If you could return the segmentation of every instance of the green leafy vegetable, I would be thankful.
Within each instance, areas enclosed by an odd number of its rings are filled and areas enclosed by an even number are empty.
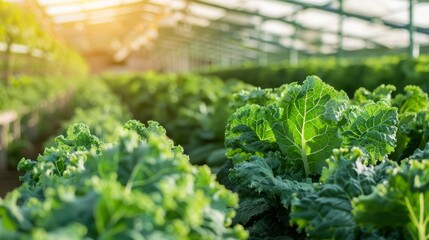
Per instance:
[[[274,143],[276,141],[274,133],[271,128],[270,123],[266,117],[266,108],[256,105],[247,105],[237,110],[230,119],[226,128],[226,137],[225,144],[228,148],[227,157],[231,157],[236,162],[241,162],[247,159],[252,155],[260,155],[262,156],[266,153],[278,150],[278,145]]]
[[[342,135],[344,140],[343,146],[353,146],[360,147],[366,150],[371,155],[370,159],[374,165],[377,161],[384,159],[389,153],[394,152],[396,140],[397,122],[398,122],[396,109],[389,107],[386,103],[382,102],[374,103],[371,102],[361,107],[353,106],[348,109],[346,123],[343,127]]]
[[[405,94],[398,94],[392,101],[392,105],[398,108],[399,114],[399,122],[397,136],[397,146],[394,153],[390,154],[392,159],[399,161],[408,157],[418,148],[424,148],[427,141],[429,141],[429,125],[427,124],[429,120],[429,104],[428,95],[416,86],[405,86]]]
[[[306,233],[313,239],[357,239],[360,235],[367,234],[358,225],[355,221],[352,213],[353,207],[351,200],[356,197],[367,195],[371,193],[376,184],[385,180],[384,168],[395,166],[393,163],[385,162],[374,168],[363,165],[368,161],[369,156],[364,153],[361,149],[353,148],[351,150],[343,149],[334,152],[334,154],[328,161],[328,168],[324,169],[323,174],[321,179],[322,185],[317,186],[315,193],[299,198],[295,198],[292,206],[291,223],[298,225],[300,229],[305,229]]]
[[[338,135],[338,123],[341,119],[348,99],[344,92],[337,92],[331,87],[325,84],[318,78],[314,76],[306,79],[302,86],[295,85],[290,87],[283,98],[267,117],[269,120],[277,142],[282,152],[287,155],[290,161],[301,162],[307,176],[311,173],[316,172],[320,172],[324,164],[323,160],[329,157],[333,149],[341,146],[341,140]]]
[[[400,166],[389,170],[389,177],[386,183],[377,185],[377,189],[369,195],[361,196],[354,200],[354,207],[353,214],[357,223],[370,229],[397,228],[402,229],[404,237],[411,239],[416,239],[423,240],[428,238],[429,232],[429,160],[404,160]]]
[[[238,201],[237,196],[215,181],[215,177],[207,166],[197,167],[191,165],[187,156],[183,154],[183,149],[172,142],[165,134],[165,130],[157,122],[149,122],[148,127],[136,121],[127,122],[113,142],[102,142],[96,137],[90,134],[88,127],[82,124],[71,125],[66,136],[57,137],[58,145],[47,149],[37,162],[24,159],[19,166],[26,172],[23,186],[10,193],[5,199],[0,201],[0,234],[20,238],[43,239],[57,236],[58,231],[63,228],[65,232],[77,229],[69,238],[74,239],[88,238],[95,239],[246,239],[247,234],[240,225],[232,225],[232,221]]]
[[[392,85],[386,85],[382,84],[375,89],[371,92],[366,89],[361,87],[362,88],[357,89],[355,93],[354,92],[353,102],[357,104],[365,104],[369,102],[374,102],[383,101],[388,104],[390,104],[392,99],[392,94],[396,89],[396,87]]]
[[[301,203],[295,206],[296,211],[292,221],[309,232],[311,236],[325,237],[352,238],[356,227],[352,215],[350,198],[370,193],[375,184],[373,169],[363,165],[380,163],[395,149],[398,119],[397,110],[389,104],[392,87],[381,88],[373,96],[368,92],[365,99],[358,101],[350,101],[345,93],[337,91],[314,76],[309,76],[301,85],[293,83],[271,91],[265,91],[261,94],[256,94],[257,104],[248,104],[238,109],[229,119],[225,135],[225,144],[228,149],[227,156],[232,159],[233,165],[229,175],[240,197],[239,216],[236,220],[250,230],[251,237],[284,237],[294,231],[293,227],[288,226],[291,202],[293,198],[302,199]],[[347,158],[337,165],[329,163],[332,174],[338,170],[338,179],[330,181],[325,172],[322,176],[323,187],[317,187],[314,194],[313,181],[318,182],[327,161],[337,148],[348,148],[358,147],[361,155]],[[273,231],[268,236],[260,230],[267,226],[274,226],[285,230]],[[357,178],[356,182],[342,185],[336,182],[340,178],[350,180]],[[270,214],[281,209],[287,217],[281,217]],[[252,95],[262,90],[248,91],[249,99],[254,99]],[[335,234],[329,229],[338,227]],[[272,219],[261,217],[268,214]],[[256,210],[246,212],[250,207]],[[247,99],[244,95],[238,100]],[[381,99],[374,103],[372,99]],[[273,97],[266,96],[271,92]],[[356,192],[349,193],[350,189]]]

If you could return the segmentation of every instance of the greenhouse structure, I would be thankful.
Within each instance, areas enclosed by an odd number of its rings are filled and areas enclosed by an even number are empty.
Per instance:
[[[219,240],[228,239],[404,239],[429,240],[429,0],[0,0],[0,239],[77,239]]]

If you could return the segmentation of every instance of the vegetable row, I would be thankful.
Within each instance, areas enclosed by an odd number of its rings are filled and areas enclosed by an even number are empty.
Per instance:
[[[275,238],[288,239],[378,239],[427,239],[429,232],[429,146],[427,142],[429,105],[428,96],[418,86],[406,86],[403,93],[393,96],[394,86],[383,84],[372,92],[362,88],[357,91],[353,99],[349,99],[343,91],[338,91],[314,76],[309,76],[302,85],[294,83],[274,89],[256,89],[239,93],[250,102],[239,109],[229,118],[224,141],[228,149],[227,155],[232,161],[228,186],[239,194],[240,204],[234,222],[242,224],[254,239]]]
[[[273,63],[265,66],[255,65],[250,65],[237,68],[212,70],[203,74],[218,76],[223,79],[236,78],[253,85],[268,88],[274,88],[279,86],[297,81],[302,82],[308,75],[316,75],[337,89],[342,89],[350,96],[361,87],[372,90],[383,84],[388,84],[396,86],[398,91],[402,91],[406,85],[418,85],[425,91],[429,91],[429,84],[427,80],[429,77],[429,55],[421,55],[419,58],[411,59],[399,56],[387,56],[365,59],[348,60],[326,59],[303,60],[299,64],[281,63]]]
[[[239,81],[223,81],[218,78],[186,74],[177,75],[173,74],[161,74],[151,72],[143,74],[120,74],[102,75],[103,79],[114,93],[119,96],[124,105],[128,107],[134,118],[144,122],[155,120],[166,128],[168,136],[184,147],[186,154],[190,155],[191,163],[200,165],[207,164],[217,171],[226,160],[224,142],[224,133],[227,120],[234,110],[236,106],[230,106],[234,93],[244,89],[248,89],[252,87]]]
[[[360,87],[351,99],[344,91],[338,91],[315,76],[308,77],[301,83],[286,84],[277,88],[263,89],[232,81],[226,88],[223,82],[208,78],[198,81],[196,76],[149,75],[104,76],[104,82],[93,80],[90,85],[82,88],[75,104],[81,106],[65,126],[66,132],[55,140],[36,161],[22,160],[18,167],[25,172],[23,186],[15,190],[0,202],[0,233],[11,239],[29,238],[44,239],[67,236],[71,239],[91,238],[208,239],[300,239],[427,239],[429,232],[429,151],[428,138],[429,96],[417,86],[407,86],[395,95],[396,87],[382,84],[372,91]],[[176,142],[183,143],[189,154],[198,149],[211,161],[217,156],[221,161],[213,166],[217,173],[216,179],[207,166],[195,166],[190,163],[210,163],[194,161],[192,153],[189,157],[167,135]],[[135,120],[125,123],[131,115],[166,122],[167,130],[151,120],[146,126]],[[229,89],[230,93],[222,95],[222,89]],[[120,95],[115,97],[110,88]],[[68,214],[70,209],[77,214]]]
[[[37,110],[43,102],[53,101],[62,94],[71,94],[73,89],[74,89],[83,81],[79,78],[74,78],[72,82],[70,78],[46,77],[23,76],[12,79],[9,86],[0,85],[0,112],[7,111],[15,111],[19,113],[22,113],[29,110]]]
[[[152,121],[145,125],[137,121],[129,121],[125,124],[121,123],[128,114],[116,97],[100,82],[93,81],[92,87],[84,88],[78,100],[82,106],[70,120],[66,133],[57,137],[36,160],[22,160],[17,168],[25,172],[22,186],[7,195],[5,199],[0,200],[0,234],[3,239],[184,239],[245,239],[248,233],[240,226],[231,224],[238,201],[237,196],[218,183],[208,167],[198,167],[191,165],[181,146],[177,146],[165,135],[165,129],[157,123]],[[95,97],[93,89],[98,91]]]
[[[417,86],[406,86],[395,95],[396,87],[392,85],[380,85],[372,91],[360,87],[350,99],[345,92],[336,90],[313,75],[300,84],[293,83],[270,89],[256,88],[242,85],[242,91],[232,95],[220,105],[229,113],[234,112],[227,122],[225,136],[225,149],[199,141],[200,147],[187,149],[189,153],[203,152],[207,160],[200,162],[197,155],[190,154],[190,162],[210,164],[214,162],[224,164],[220,169],[215,167],[219,181],[240,195],[240,203],[234,223],[241,224],[248,230],[252,238],[287,238],[296,239],[309,237],[315,239],[384,239],[406,238],[423,239],[421,235],[429,233],[426,229],[429,217],[427,205],[428,189],[421,187],[419,193],[414,193],[416,185],[428,184],[421,179],[427,178],[425,157],[416,157],[418,152],[424,150],[428,141],[428,95]],[[171,76],[171,80],[165,81],[165,76],[152,74],[128,77],[116,82],[113,78],[107,81],[130,107],[131,111],[143,114],[138,116],[165,122],[173,139],[181,141],[174,132],[181,132],[183,126],[189,126],[184,133],[188,140],[202,129],[194,126],[207,125],[217,117],[223,118],[225,112],[209,114],[210,118],[193,118],[201,121],[184,121],[183,115],[177,114],[185,109],[187,113],[200,114],[199,100],[204,99],[206,89],[217,89],[208,82],[189,81],[185,77]],[[378,205],[377,201],[383,202],[386,207],[380,216],[390,216],[392,222],[386,222],[380,218],[366,219],[367,212]],[[388,215],[403,206],[401,215]],[[198,90],[191,94],[182,90],[190,87]],[[402,177],[406,180],[398,185],[393,182]],[[230,160],[213,157],[225,154]],[[386,197],[381,189],[393,191]],[[387,201],[397,201],[397,205],[386,205]],[[206,106],[217,106],[215,100]],[[208,143],[216,144],[217,138]],[[160,114],[152,114],[161,108]],[[178,121],[184,125],[175,125]]]

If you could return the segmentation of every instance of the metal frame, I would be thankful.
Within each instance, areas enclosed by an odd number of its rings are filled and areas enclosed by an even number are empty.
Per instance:
[[[367,15],[346,11],[343,6],[344,0],[332,0],[325,4],[319,5],[296,0],[274,0],[276,1],[291,4],[297,7],[293,12],[285,16],[273,17],[254,11],[245,10],[241,8],[231,8],[202,0],[186,0],[186,6],[182,9],[172,11],[171,13],[181,12],[185,17],[199,17],[210,21],[210,25],[206,27],[180,21],[179,25],[188,24],[189,28],[193,30],[190,34],[178,31],[173,34],[167,34],[162,31],[159,37],[154,43],[154,51],[161,50],[167,53],[172,52],[180,58],[179,53],[186,57],[208,58],[207,63],[216,59],[216,63],[223,61],[214,56],[223,55],[225,59],[232,59],[242,62],[247,60],[265,63],[268,58],[276,59],[280,58],[288,59],[292,62],[297,62],[300,55],[307,55],[312,53],[296,49],[295,43],[301,34],[310,33],[320,34],[327,33],[338,36],[338,44],[323,43],[332,49],[336,49],[338,58],[344,57],[346,53],[343,47],[344,38],[348,38],[361,40],[377,48],[387,49],[387,47],[370,38],[345,33],[343,27],[344,20],[348,18],[359,19],[369,23],[377,23],[392,29],[406,29],[409,33],[409,43],[408,52],[411,57],[416,57],[418,53],[414,35],[416,33],[424,34],[429,36],[429,28],[415,26],[412,20],[414,12],[414,0],[409,0],[409,23],[402,24]],[[104,19],[103,15],[98,17],[96,13],[112,9],[120,9],[114,19],[128,27],[124,30],[109,24],[91,25],[88,21],[84,23],[86,27],[83,31],[76,30],[76,22],[63,23],[53,28],[65,38],[77,43],[84,41],[92,43],[89,48],[108,48],[112,39],[119,39],[123,45],[131,44],[134,38],[138,38],[141,30],[141,24],[149,26],[151,23],[159,21],[160,15],[169,5],[156,4],[149,1],[140,1],[113,7],[107,7],[91,11],[83,11],[88,17],[92,16],[97,19]],[[257,24],[251,23],[242,24],[229,21],[224,17],[214,20],[191,14],[190,7],[193,3],[224,10],[227,16],[231,14],[248,17],[258,17],[261,22],[270,21],[277,21],[295,27],[295,32],[290,36],[283,36],[262,31]],[[339,30],[329,30],[306,26],[301,24],[295,20],[296,15],[308,9],[314,9],[339,15]],[[50,20],[46,13],[46,6],[42,6],[35,0],[25,0],[33,8],[37,8],[48,27],[52,27],[56,24]],[[289,37],[292,43],[289,47],[280,43],[281,38]],[[257,47],[246,47],[242,41],[257,41]],[[299,38],[309,47],[317,48],[317,43]],[[54,2],[48,6],[63,6],[71,3]],[[146,6],[155,7],[159,9],[156,13],[146,9]],[[146,22],[139,18],[143,15],[147,15],[150,20]],[[85,0],[75,0],[74,3],[83,3]],[[134,30],[128,31],[130,25]],[[246,36],[242,36],[242,32],[246,32]],[[104,31],[108,25],[108,32]],[[252,57],[246,56],[248,52]],[[335,2],[338,7],[334,7]]]

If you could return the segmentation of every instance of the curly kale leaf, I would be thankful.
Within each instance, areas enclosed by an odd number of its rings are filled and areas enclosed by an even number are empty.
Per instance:
[[[307,177],[312,173],[316,173],[321,171],[324,164],[324,160],[330,156],[333,149],[341,146],[342,141],[339,136],[338,125],[341,119],[347,103],[348,98],[344,92],[337,92],[330,86],[324,83],[317,76],[311,76],[306,79],[302,86],[296,85],[288,88],[284,98],[276,105],[271,105],[272,113],[269,117],[272,130],[275,134],[276,140],[282,152],[288,157],[289,161],[302,165]]]
[[[396,89],[396,87],[392,85],[386,85],[382,84],[375,89],[371,92],[364,88],[361,88],[357,89],[355,93],[352,101],[356,104],[365,104],[369,102],[376,102],[383,101],[388,104],[390,105],[391,103],[392,98],[392,94]]]
[[[78,156],[84,155],[89,151],[99,151],[102,143],[97,137],[91,134],[88,126],[81,123],[71,125],[68,129],[66,136],[61,135],[56,138],[56,146],[45,149],[43,154],[38,157],[37,161],[33,161],[28,159],[24,159],[19,162],[18,167],[18,171],[25,171],[24,176],[20,177],[21,180],[33,187],[48,184],[49,186],[52,176],[60,176],[67,175],[84,170],[84,160]]]
[[[350,107],[345,115],[346,124],[342,128],[343,130],[341,134],[344,140],[342,147],[359,147],[365,149],[370,156],[371,163],[374,164],[378,161],[382,160],[390,153],[394,151],[396,142],[396,137],[398,118],[396,109],[389,106],[383,102],[374,103],[370,102],[360,107],[354,106]]]
[[[32,174],[45,170],[37,180],[37,186],[33,186],[28,182],[8,195],[4,200],[0,200],[0,233],[4,236],[11,236],[20,239],[48,239],[56,235],[59,228],[67,229],[75,227],[77,236],[72,234],[70,238],[113,239],[246,239],[248,234],[240,225],[232,224],[239,198],[216,181],[208,166],[198,167],[191,165],[187,156],[183,154],[183,148],[174,145],[172,140],[167,137],[163,128],[153,121],[146,126],[136,121],[126,123],[126,128],[121,130],[113,142],[106,142],[96,149],[80,147],[79,143],[87,143],[88,141],[75,141],[78,148],[73,144],[75,134],[80,135],[80,131],[71,131],[70,136],[64,137],[68,144],[60,144],[50,152],[64,151],[64,155],[70,159],[62,174],[55,173],[54,162],[41,162],[34,165],[24,165],[27,171]]]
[[[371,229],[385,229],[398,228],[402,230],[403,238],[412,239],[426,239],[429,234],[429,160],[418,160],[410,159],[402,161],[400,166],[389,170],[389,176],[386,182],[378,185],[374,192],[369,195],[364,196],[360,196],[353,202],[355,207],[353,213],[356,222],[362,226]]]
[[[334,155],[328,160],[328,167],[324,171],[321,179],[323,184],[316,187],[315,193],[300,198],[296,197],[292,205],[291,223],[298,225],[300,229],[305,229],[306,233],[313,239],[356,239],[363,234],[367,234],[356,222],[352,213],[353,209],[352,198],[371,194],[377,183],[385,180],[385,176],[384,172],[386,168],[392,167],[392,163],[386,161],[376,167],[365,166],[363,162],[367,162],[369,156],[360,149],[352,147],[351,151],[344,149],[334,151]]]
[[[226,128],[225,144],[228,150],[226,155],[234,160],[234,162],[241,162],[248,159],[249,156],[256,155],[260,155],[262,156],[269,152],[278,150],[278,145],[274,142],[276,141],[275,136],[266,117],[266,109],[258,105],[251,104],[243,107],[236,111],[230,118]]]
[[[394,153],[392,153],[390,157],[395,160],[399,161],[408,157],[418,148],[424,148],[427,141],[429,141],[429,125],[427,124],[429,120],[429,100],[427,93],[423,92],[418,86],[405,86],[405,94],[399,94],[392,100],[392,105],[398,108],[399,118],[398,130],[396,138],[397,138],[397,146]]]

